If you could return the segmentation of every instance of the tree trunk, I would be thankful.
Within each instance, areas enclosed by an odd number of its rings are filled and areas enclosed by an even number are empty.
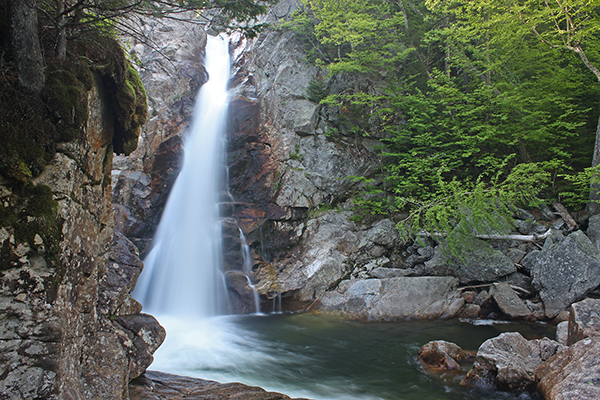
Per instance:
[[[10,12],[12,44],[18,71],[19,82],[23,88],[32,92],[35,94],[39,94],[43,88],[45,83],[44,61],[39,40],[38,31],[38,18],[35,0],[12,0],[10,6]]]
[[[58,60],[63,61],[66,59],[67,41],[66,37],[65,16],[64,14],[65,8],[64,0],[56,0],[56,26],[57,34],[56,57]]]
[[[596,182],[600,180],[600,176],[596,175],[592,177],[592,182],[590,185],[590,193],[589,202],[587,206],[587,211],[593,215],[600,214],[600,182]],[[582,48],[579,45],[578,46],[566,47],[578,54],[585,65],[596,77],[600,83],[600,70],[595,65],[590,62]],[[597,167],[600,163],[600,116],[599,118],[596,130],[596,134],[592,162],[592,167]]]
[[[600,214],[600,183],[596,182],[599,178],[597,175],[592,178],[592,182],[590,186],[590,200],[587,206],[588,212],[593,215]],[[594,150],[592,161],[592,167],[597,167],[600,163],[600,116],[599,118],[596,131]]]

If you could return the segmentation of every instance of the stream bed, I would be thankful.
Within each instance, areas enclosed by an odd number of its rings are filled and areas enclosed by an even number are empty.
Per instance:
[[[487,339],[509,331],[519,331],[528,339],[544,337],[554,338],[554,328],[543,324],[492,323],[480,322],[476,325],[455,320],[441,321],[354,322],[326,316],[310,314],[274,314],[270,315],[227,316],[196,320],[156,316],[167,331],[167,339],[155,354],[155,361],[149,369],[223,382],[240,382],[293,396],[322,400],[334,399],[437,400],[482,400],[537,399],[535,395],[480,390],[462,387],[459,383],[470,365],[463,365],[464,373],[448,372],[439,376],[424,369],[417,360],[417,352],[422,345],[432,340],[446,340],[456,343],[464,349],[474,351]]]

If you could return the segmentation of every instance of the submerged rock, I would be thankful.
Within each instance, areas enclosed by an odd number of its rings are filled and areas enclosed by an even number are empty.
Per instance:
[[[495,388],[507,390],[531,390],[534,386],[536,369],[545,361],[555,354],[561,345],[557,342],[546,338],[528,341],[518,332],[509,332],[487,340],[479,348],[472,368],[464,379],[462,384],[485,388]]]
[[[224,384],[213,381],[181,376],[153,371],[147,371],[145,375],[131,382],[129,386],[129,396],[130,400],[156,400],[213,399],[262,400],[279,400],[292,399],[288,396],[280,393],[268,392],[261,388],[257,387],[249,386],[239,383],[226,383]],[[295,399],[298,400],[307,400],[305,399]]]
[[[457,292],[458,279],[450,277],[401,277],[385,279],[359,279],[342,282],[337,289],[324,294],[314,306],[313,310],[326,313],[341,314],[350,318],[373,320],[450,318],[456,315],[464,303],[464,299]]]
[[[429,342],[423,346],[421,348],[418,353],[418,360],[424,364],[444,370],[460,370],[460,365],[457,363],[462,360],[467,359],[469,355],[454,343],[441,340]]]

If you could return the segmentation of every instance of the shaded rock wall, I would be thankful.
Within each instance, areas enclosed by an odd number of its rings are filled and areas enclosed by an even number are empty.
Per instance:
[[[34,193],[28,198],[23,191],[6,186],[0,181],[0,192],[4,208],[18,209],[19,202],[25,202],[17,217],[29,223],[30,232],[24,235],[12,226],[2,226],[1,231],[2,258],[9,261],[1,270],[0,280],[0,394],[5,399],[43,398],[103,399],[127,397],[128,381],[142,373],[152,360],[152,353],[164,338],[164,331],[153,317],[140,315],[141,308],[129,295],[142,267],[136,248],[124,236],[113,237],[114,218],[111,206],[110,171],[113,154],[114,117],[107,101],[101,80],[97,77],[86,99],[90,112],[80,140],[60,144],[53,160],[24,192]],[[154,329],[143,341],[141,333],[125,323],[133,315],[145,319],[145,324]],[[57,229],[48,231],[54,223]]]

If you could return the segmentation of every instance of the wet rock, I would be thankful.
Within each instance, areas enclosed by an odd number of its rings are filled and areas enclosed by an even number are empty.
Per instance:
[[[496,285],[493,297],[501,311],[508,316],[512,318],[525,318],[529,316],[531,312],[524,302],[520,298],[508,283],[501,283]]]
[[[571,345],[582,339],[590,337],[600,337],[600,299],[586,299],[571,305],[569,321],[568,322],[568,337],[567,344]]]
[[[559,343],[546,338],[528,341],[520,334],[516,332],[508,332],[487,340],[479,348],[472,368],[463,380],[463,384],[484,388],[496,388],[506,390],[531,390],[534,386],[536,369],[545,361],[555,354],[561,346]]]
[[[453,343],[441,340],[437,341],[432,341],[422,346],[417,355],[419,361],[424,364],[430,366],[444,370],[460,370],[460,366],[458,362],[467,358],[469,356],[459,346]]]
[[[600,253],[586,236],[580,231],[575,231],[562,240],[547,238],[543,251],[538,255],[532,268],[533,284],[539,291],[540,296],[544,304],[546,317],[553,318],[566,309],[574,302],[581,299],[588,291],[600,285]]]
[[[229,297],[231,302],[231,306],[233,313],[242,314],[252,313],[256,312],[255,297],[255,289],[251,287],[247,276],[242,271],[227,271],[225,274],[226,282],[229,293]]]
[[[600,356],[600,341],[598,337],[582,339],[571,346],[563,348],[555,355],[539,366],[535,373],[538,393],[545,399],[550,400],[594,400],[600,398]]]
[[[131,382],[129,386],[129,398],[132,400],[172,400],[195,399],[228,399],[251,400],[269,400],[290,399],[290,397],[280,393],[268,392],[261,388],[249,386],[239,383],[229,383],[223,384],[213,381],[180,376],[154,371],[147,371],[145,375]]]
[[[348,318],[374,320],[414,319],[445,318],[451,318],[458,313],[464,302],[456,290],[458,282],[455,278],[447,277],[405,277],[403,278],[375,279],[357,279],[349,281],[343,281],[336,290],[324,293],[312,309],[316,311],[342,315]]]
[[[153,361],[153,354],[164,341],[166,336],[166,331],[153,316],[146,314],[137,314],[117,317],[113,320],[122,328],[121,332],[120,339],[127,354],[125,358],[129,360],[129,379],[133,379],[143,374]]]

